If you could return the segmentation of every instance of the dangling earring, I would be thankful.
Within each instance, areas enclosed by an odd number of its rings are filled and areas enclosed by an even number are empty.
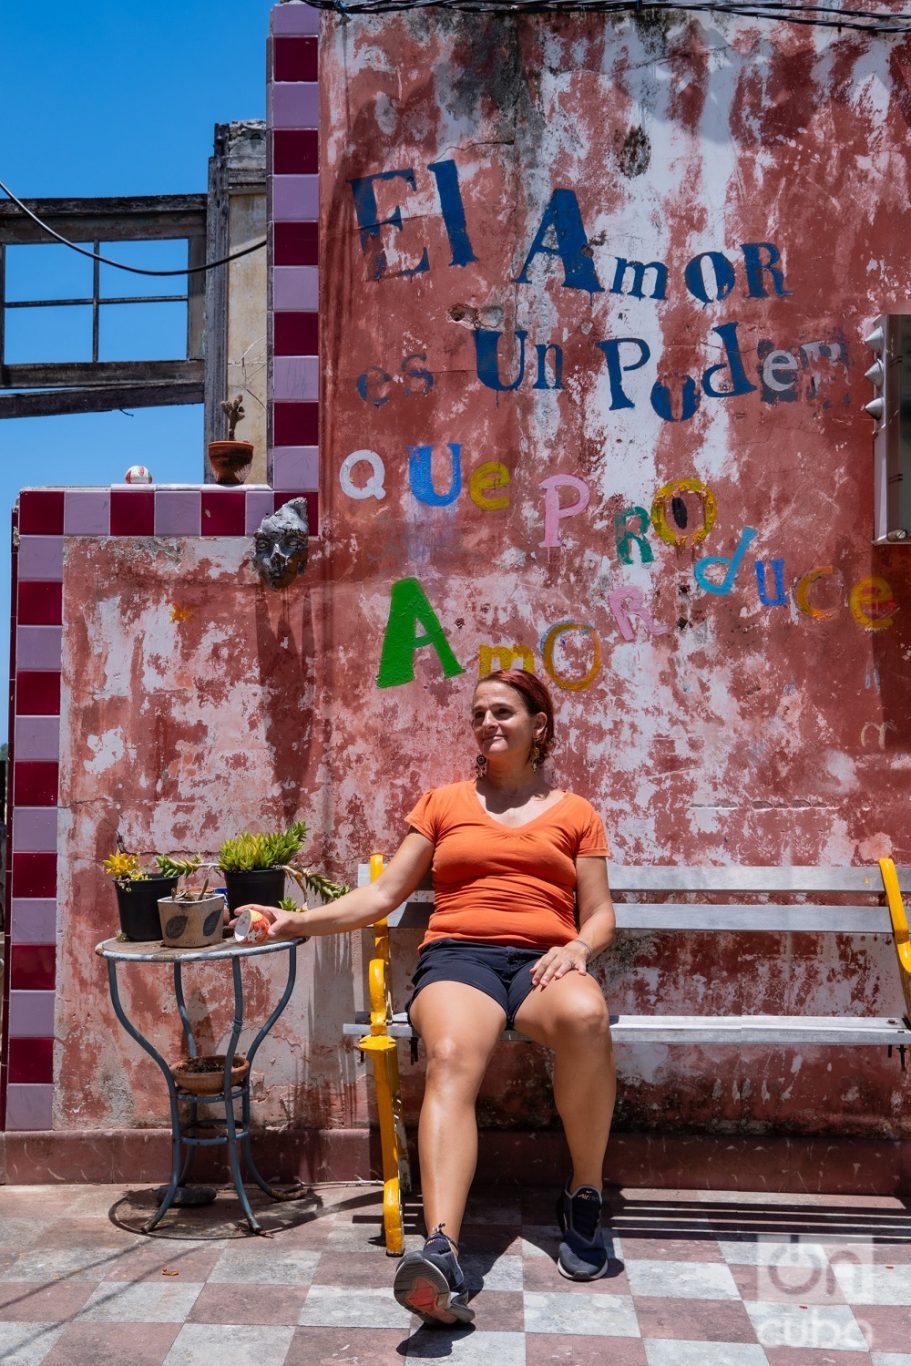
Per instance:
[[[476,778],[482,778],[485,776],[487,768],[487,757],[481,753],[478,753],[475,760]]]
[[[536,740],[533,744],[530,753],[530,761],[533,772],[537,771],[543,761],[544,756],[541,748]]]

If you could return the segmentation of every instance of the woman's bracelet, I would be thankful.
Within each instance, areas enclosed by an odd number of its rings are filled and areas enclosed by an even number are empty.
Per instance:
[[[579,936],[575,936],[573,940],[569,941],[570,943],[575,942],[582,944],[591,958],[593,951],[592,946]]]

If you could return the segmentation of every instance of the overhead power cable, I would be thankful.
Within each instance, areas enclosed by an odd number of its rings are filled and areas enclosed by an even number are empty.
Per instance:
[[[115,268],[140,275],[165,277],[201,273],[225,264],[261,249],[267,245],[267,239],[263,239],[251,245],[222,258],[208,262],[200,266],[166,270],[143,268],[117,261],[78,245],[60,234],[41,219],[0,180],[0,187],[13,203],[45,231],[63,245],[82,255]]]
[[[880,34],[911,33],[911,14],[885,10],[865,10],[826,5],[793,3],[788,0],[753,0],[713,3],[709,0],[305,0],[312,8],[334,12],[346,18],[361,14],[381,14],[423,9],[441,9],[474,13],[529,14],[589,12],[620,14],[624,12],[643,15],[657,11],[698,11],[775,20],[796,24]]]

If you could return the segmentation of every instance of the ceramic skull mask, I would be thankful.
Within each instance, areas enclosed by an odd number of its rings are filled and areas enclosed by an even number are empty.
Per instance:
[[[298,498],[287,503],[271,516],[264,518],[254,536],[253,562],[263,582],[271,588],[280,589],[288,586],[306,569],[308,554],[308,513],[306,499]]]

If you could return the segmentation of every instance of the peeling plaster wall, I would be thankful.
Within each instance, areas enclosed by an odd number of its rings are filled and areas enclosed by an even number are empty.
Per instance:
[[[492,16],[418,12],[324,22],[321,42],[324,364],[323,494],[335,591],[358,596],[356,620],[334,610],[329,632],[349,703],[335,718],[335,742],[352,760],[334,795],[342,829],[362,848],[399,837],[398,817],[421,789],[468,774],[473,756],[464,725],[472,676],[517,654],[551,677],[560,707],[555,779],[590,796],[603,812],[617,862],[856,864],[886,853],[908,860],[911,559],[902,549],[872,548],[872,472],[865,333],[878,312],[909,307],[909,42],[713,14]],[[621,1123],[896,1132],[902,1122],[899,1067],[876,1054],[621,1050]],[[901,1011],[891,947],[881,941],[820,947],[803,939],[629,939],[603,969],[615,1009]],[[490,1085],[489,1122],[552,1122],[542,1060],[502,1061]],[[404,579],[417,580],[433,617],[395,613]],[[363,782],[376,763],[383,782]]]
[[[61,1128],[160,1127],[166,1114],[163,1082],[145,1055],[127,1039],[113,1015],[102,965],[90,949],[117,927],[112,888],[98,861],[112,849],[117,829],[135,851],[198,850],[213,854],[223,839],[243,828],[283,825],[301,813],[316,831],[326,831],[332,814],[316,783],[326,765],[324,727],[314,723],[312,700],[328,654],[322,600],[301,585],[279,593],[264,590],[248,560],[249,544],[242,539],[105,539],[71,538],[66,545],[60,768],[58,969],[54,1125]],[[298,987],[284,1015],[258,1055],[253,1114],[256,1122],[350,1125],[357,1115],[363,1074],[351,1052],[337,1047],[341,1025],[361,1003],[361,947],[357,937],[300,948]],[[168,1059],[184,1053],[169,969],[130,964],[118,970],[126,1011]],[[230,1032],[230,973],[225,964],[184,971],[185,991],[203,1051],[220,1051]],[[285,965],[272,958],[244,968],[248,1041],[271,1009],[284,983]]]
[[[240,827],[304,813],[315,827],[314,856],[346,877],[372,848],[393,849],[417,793],[471,772],[467,703],[478,668],[515,651],[552,678],[560,712],[554,779],[589,796],[603,813],[617,862],[861,864],[887,852],[908,863],[911,563],[906,550],[872,548],[872,472],[863,333],[879,311],[908,307],[910,43],[727,17],[495,16],[417,13],[323,21],[321,44],[322,534],[305,579],[279,596],[261,590],[235,541],[68,541],[65,579],[57,1126],[160,1125],[162,1092],[147,1061],[119,1035],[90,945],[111,930],[111,893],[97,867],[118,823],[135,848],[207,847]],[[861,1051],[676,1050],[619,1049],[623,1126],[896,1134],[906,1128],[898,1063]],[[821,946],[805,939],[628,936],[601,968],[613,1009],[900,1012],[891,947],[880,939]],[[302,983],[263,1060],[254,1118],[302,1124],[366,1122],[362,1077],[338,1032],[362,990],[361,944],[354,939],[301,950]],[[480,1100],[486,1125],[548,1126],[554,1122],[545,1055],[534,1047],[502,1050]],[[140,1019],[179,1042],[164,984],[143,977],[128,988]],[[422,1070],[401,1059],[412,1118]],[[256,971],[257,1008],[273,966]],[[202,988],[223,1003],[223,986],[209,977]]]

